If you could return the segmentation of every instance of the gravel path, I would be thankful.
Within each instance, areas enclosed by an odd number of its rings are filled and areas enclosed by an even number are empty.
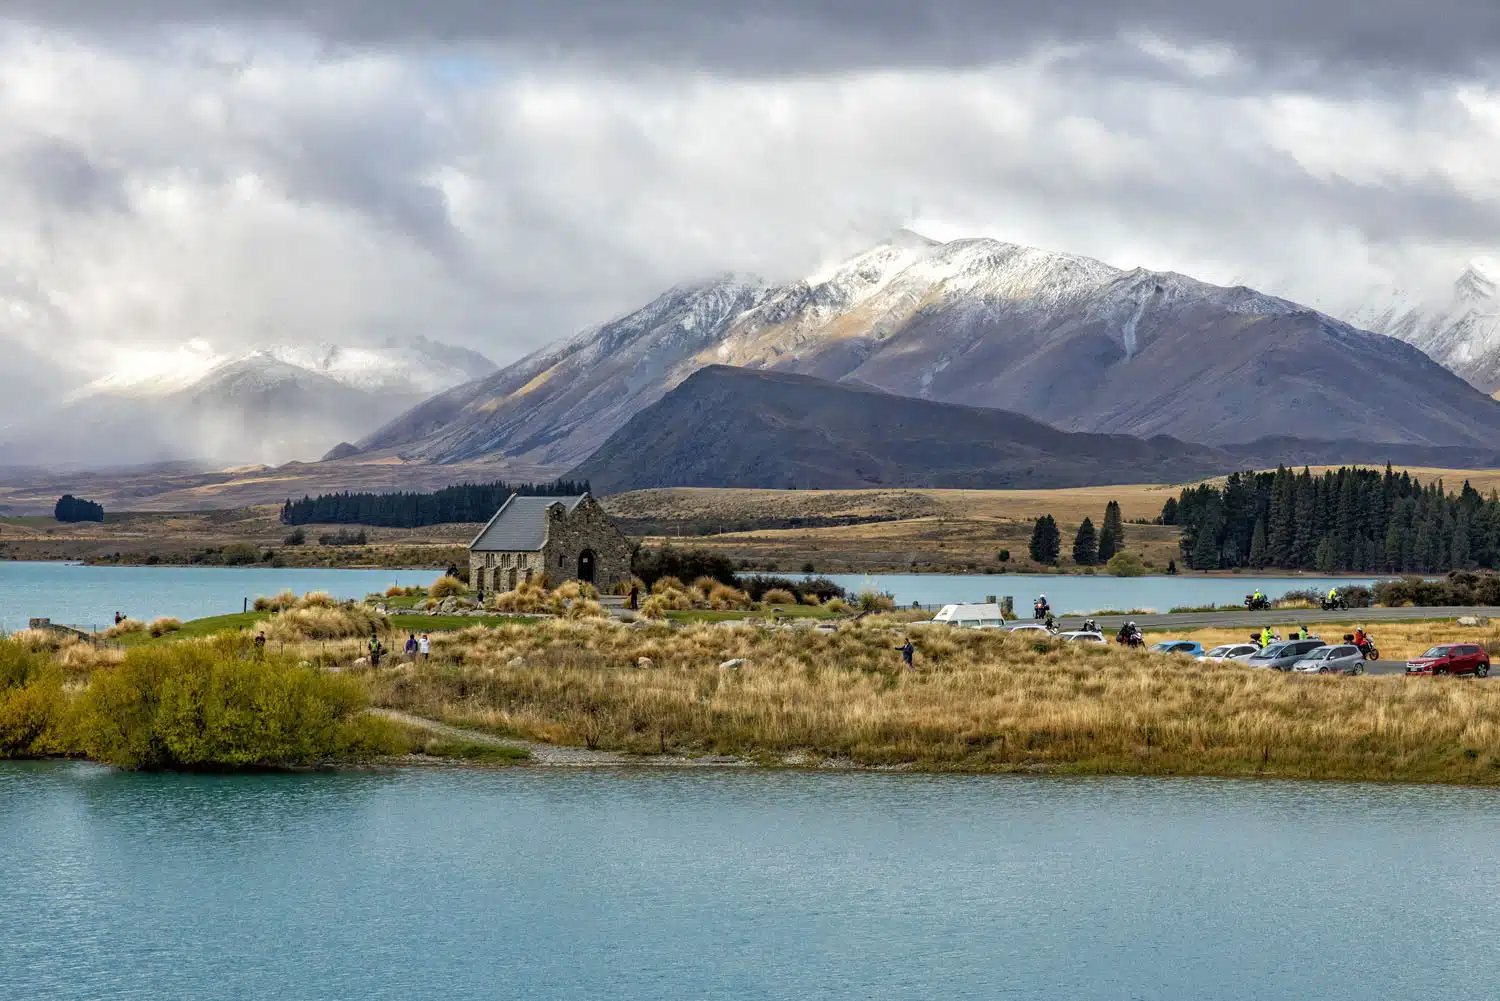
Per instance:
[[[675,767],[748,767],[749,762],[730,756],[711,755],[697,756],[675,755],[629,755],[616,752],[552,745],[518,739],[500,737],[480,731],[466,729],[392,709],[372,708],[370,712],[404,724],[420,728],[442,737],[487,745],[519,748],[528,752],[534,765],[568,767],[668,766]]]

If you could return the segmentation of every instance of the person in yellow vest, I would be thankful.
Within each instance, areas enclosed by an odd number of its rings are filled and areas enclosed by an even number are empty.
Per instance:
[[[1272,640],[1271,632],[1268,626],[1263,626],[1261,633],[1261,644],[1262,648],[1269,646]]]

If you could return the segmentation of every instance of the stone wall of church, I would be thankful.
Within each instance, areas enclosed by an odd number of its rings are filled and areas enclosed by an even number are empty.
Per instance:
[[[580,503],[571,514],[557,516],[557,508],[549,512],[547,539],[542,551],[545,571],[553,586],[579,577],[581,555],[586,551],[593,553],[593,583],[606,594],[615,584],[627,582],[630,578],[633,543],[618,530],[600,505],[590,496]]]

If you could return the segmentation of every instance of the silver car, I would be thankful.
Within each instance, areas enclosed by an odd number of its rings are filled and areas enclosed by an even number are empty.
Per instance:
[[[1299,661],[1304,659],[1314,650],[1326,645],[1323,641],[1316,639],[1299,640],[1271,643],[1242,662],[1248,666],[1285,671],[1289,669]]]
[[[1259,651],[1261,647],[1250,643],[1239,643],[1217,646],[1196,658],[1201,661],[1225,662],[1230,661],[1245,661]]]
[[[1068,642],[1105,643],[1106,641],[1104,637],[1101,633],[1092,631],[1068,631],[1060,634],[1060,639]]]
[[[1321,646],[1293,665],[1292,670],[1299,673],[1332,674],[1344,674],[1359,675],[1364,673],[1365,661],[1359,649],[1352,645]]]

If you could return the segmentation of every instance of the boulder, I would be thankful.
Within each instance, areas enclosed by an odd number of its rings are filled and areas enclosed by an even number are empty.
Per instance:
[[[437,610],[441,614],[446,614],[450,615],[457,611],[458,605],[458,598],[451,596],[442,600],[439,604]]]
[[[508,666],[513,667],[524,667],[526,663],[525,659],[520,656],[512,657],[508,662]]]
[[[744,658],[734,658],[723,662],[719,664],[720,669],[737,670],[741,668],[746,664]]]
[[[1468,615],[1457,618],[1457,624],[1461,626],[1470,627],[1484,626],[1489,624],[1489,618],[1485,616],[1476,616]]]
[[[354,667],[368,667],[370,662],[368,657],[362,657],[355,660],[352,665]]]
[[[654,662],[648,657],[642,656],[637,659],[636,666],[641,669],[650,669],[654,667]]]

